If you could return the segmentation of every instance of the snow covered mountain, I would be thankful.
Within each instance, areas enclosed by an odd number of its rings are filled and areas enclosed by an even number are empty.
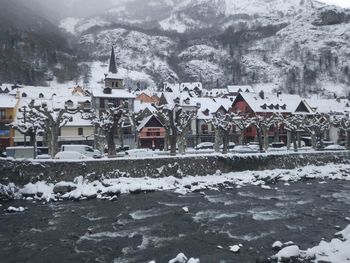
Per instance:
[[[313,0],[156,0],[149,1],[134,0],[119,2],[97,14],[86,18],[66,18],[60,25],[78,36],[81,53],[90,55],[85,60],[101,61],[100,65],[107,61],[111,45],[116,47],[119,67],[139,86],[150,85],[176,79],[183,81],[201,81],[209,87],[219,87],[230,83],[256,85],[258,89],[280,89],[293,93],[307,94],[312,93],[328,93],[347,94],[350,90],[350,65],[349,61],[350,51],[350,11],[326,5]]]

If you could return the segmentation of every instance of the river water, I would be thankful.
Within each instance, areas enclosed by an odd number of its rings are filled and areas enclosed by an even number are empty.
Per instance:
[[[88,200],[79,202],[69,201],[50,203],[19,201],[1,202],[2,208],[0,214],[0,262],[149,262],[154,259],[157,263],[167,262],[181,252],[190,257],[199,258],[201,263],[230,262],[262,262],[275,253],[270,246],[277,240],[284,242],[292,241],[303,249],[317,245],[324,238],[329,241],[339,229],[345,228],[349,223],[344,219],[350,215],[350,182],[342,181],[324,181],[312,180],[288,184],[280,183],[273,185],[271,190],[252,185],[239,188],[225,188],[214,191],[210,190],[183,195],[170,192],[160,192],[120,196],[117,201]],[[4,210],[9,206],[23,206],[27,208],[23,213],[7,214]],[[237,254],[229,251],[229,245],[243,244],[241,251]],[[184,212],[183,207],[188,207],[189,213]]]

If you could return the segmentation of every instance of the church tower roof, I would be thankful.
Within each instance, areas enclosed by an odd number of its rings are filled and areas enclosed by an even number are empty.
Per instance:
[[[109,73],[113,73],[116,74],[117,72],[116,62],[115,57],[114,47],[112,46],[111,54],[110,58],[109,67]]]

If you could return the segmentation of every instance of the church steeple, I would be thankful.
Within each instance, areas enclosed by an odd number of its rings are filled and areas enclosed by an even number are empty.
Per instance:
[[[114,48],[112,44],[111,57],[110,55],[109,69],[109,73],[113,73],[116,74],[117,72],[116,62],[115,57]]]

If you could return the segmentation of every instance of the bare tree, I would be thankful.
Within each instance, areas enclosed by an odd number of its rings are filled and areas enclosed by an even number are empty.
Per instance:
[[[258,140],[260,152],[262,152],[268,148],[269,140],[268,132],[270,127],[274,125],[274,123],[275,119],[279,116],[275,115],[269,116],[270,117],[259,115],[255,115],[255,116],[249,119],[249,125],[247,126],[252,126],[256,128]],[[262,136],[264,136],[264,141],[262,137]]]
[[[175,157],[176,154],[176,144],[179,137],[181,141],[185,140],[186,133],[192,120],[196,117],[196,112],[192,111],[185,111],[176,103],[172,105],[166,104],[160,106],[152,104],[156,110],[156,114],[164,126],[165,129],[170,142],[170,154]]]
[[[311,135],[313,148],[317,148],[317,143],[318,141],[320,146],[322,149],[324,145],[323,143],[324,137],[326,132],[329,131],[330,125],[330,117],[326,114],[324,114],[318,113],[311,117],[305,116],[303,124],[303,128]]]
[[[284,127],[287,131],[287,144],[288,150],[290,147],[290,143],[292,140],[294,151],[297,152],[298,150],[297,137],[297,133],[303,130],[305,119],[303,116],[299,115],[291,115],[285,118],[284,117],[283,123]]]
[[[238,114],[233,114],[232,119],[233,124],[235,127],[236,128],[236,132],[238,132],[239,136],[239,144],[243,145],[244,135],[244,130],[248,127],[250,123],[248,119],[245,117]]]
[[[215,138],[216,144],[218,144],[218,140],[223,141],[223,154],[227,154],[228,150],[229,141],[229,137],[230,131],[232,131],[234,125],[232,119],[233,115],[228,113],[226,114],[222,114],[219,112],[215,112],[217,113],[213,114],[213,118],[211,122],[217,132]]]
[[[53,105],[51,110],[48,106],[46,102],[39,105],[36,105],[33,99],[28,105],[29,110],[32,111],[33,117],[41,121],[36,123],[41,123],[40,129],[45,133],[47,140],[49,148],[49,154],[53,157],[57,154],[59,150],[58,141],[59,133],[61,128],[67,125],[68,122],[72,121],[72,115],[78,112],[80,109],[74,110],[69,110],[67,107],[63,108],[55,108]]]
[[[344,116],[338,117],[340,116],[336,116],[331,119],[331,124],[332,124],[336,127],[337,127],[341,130],[346,133],[346,137],[347,137],[346,141],[347,149],[350,149],[350,120],[348,116]]]
[[[108,152],[108,158],[112,158],[116,156],[116,151],[115,136],[117,133],[119,128],[126,122],[132,123],[127,101],[122,103],[122,104],[118,106],[114,106],[113,104],[109,104],[105,111],[99,117],[94,113],[91,114],[92,124],[94,124],[98,131],[97,131],[100,135],[103,134],[107,144]]]
[[[36,158],[37,150],[37,142],[36,138],[40,131],[41,132],[42,132],[42,128],[43,126],[44,120],[43,116],[39,115],[33,107],[32,105],[30,107],[27,105],[23,105],[18,111],[22,113],[22,117],[17,117],[17,119],[9,125],[12,129],[18,130],[21,134],[25,135],[29,135],[30,139],[30,145],[34,147],[34,158]],[[31,104],[32,104],[34,103],[32,100]]]

